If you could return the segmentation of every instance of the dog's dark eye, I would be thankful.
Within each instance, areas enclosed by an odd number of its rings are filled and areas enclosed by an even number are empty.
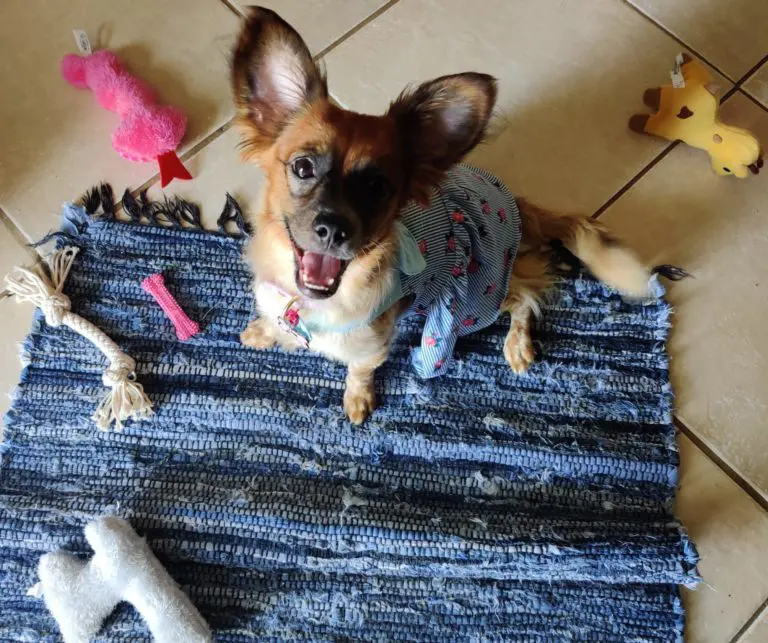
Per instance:
[[[367,198],[374,202],[380,202],[389,195],[389,183],[382,177],[374,174],[364,178],[362,187]]]
[[[376,168],[370,167],[351,171],[345,178],[345,193],[352,206],[367,215],[375,213],[387,203],[394,192],[392,185]]]
[[[303,179],[309,179],[315,177],[315,167],[313,161],[307,157],[302,157],[295,160],[292,164],[292,170],[296,177]]]

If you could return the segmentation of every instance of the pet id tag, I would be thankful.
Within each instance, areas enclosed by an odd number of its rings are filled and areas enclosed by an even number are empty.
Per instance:
[[[299,316],[299,312],[293,306],[298,298],[292,298],[288,303],[277,320],[279,328],[296,339],[302,348],[308,349],[311,337],[310,333]]]

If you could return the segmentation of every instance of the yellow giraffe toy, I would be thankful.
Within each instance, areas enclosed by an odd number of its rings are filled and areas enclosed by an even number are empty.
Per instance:
[[[670,140],[681,140],[691,146],[705,150],[710,154],[713,168],[717,174],[746,178],[749,171],[757,175],[763,164],[760,144],[754,135],[744,129],[722,123],[718,118],[718,101],[708,87],[711,77],[705,66],[683,53],[678,77],[680,88],[671,84],[645,91],[643,99],[645,104],[656,112],[652,114],[636,114],[630,118],[629,127],[635,132],[655,135]]]

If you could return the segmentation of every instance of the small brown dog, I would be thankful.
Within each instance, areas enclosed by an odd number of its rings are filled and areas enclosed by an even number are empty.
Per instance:
[[[382,116],[363,115],[342,109],[329,101],[326,81],[300,36],[273,11],[253,7],[240,34],[232,62],[232,78],[245,159],[257,161],[267,174],[267,188],[253,221],[256,234],[249,249],[260,316],[241,334],[242,343],[260,349],[279,344],[288,350],[303,345],[349,366],[343,406],[351,422],[362,423],[375,408],[374,372],[388,357],[397,318],[414,302],[409,298],[397,300],[398,271],[403,265],[402,224],[406,209],[418,220],[418,203],[425,207],[442,198],[445,181],[457,163],[482,140],[496,99],[495,79],[483,74],[467,73],[441,77],[400,95]],[[540,294],[555,280],[548,271],[549,253],[543,246],[556,239],[586,264],[597,278],[631,297],[647,295],[650,272],[602,224],[585,217],[556,215],[514,198],[489,174],[464,168],[485,189],[491,189],[507,205],[493,212],[503,224],[510,222],[513,247],[504,247],[505,278],[487,285],[485,294],[501,292],[493,315],[508,311],[512,319],[504,347],[504,356],[514,371],[522,374],[534,360],[529,324]],[[474,257],[486,240],[500,248],[497,233],[488,234],[483,223],[474,226],[449,206],[444,215],[461,225],[466,243],[459,248],[449,235],[446,251],[458,252],[453,277],[463,284],[472,279]],[[463,323],[466,334],[479,322],[476,316]],[[481,198],[482,212],[488,216],[492,208]],[[424,240],[417,245],[423,255],[428,254]],[[457,305],[453,296],[446,307]]]

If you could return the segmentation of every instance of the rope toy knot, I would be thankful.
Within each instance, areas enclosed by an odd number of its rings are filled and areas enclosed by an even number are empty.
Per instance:
[[[108,387],[113,388],[120,383],[128,381],[132,382],[136,381],[135,368],[136,366],[135,361],[129,358],[129,361],[123,361],[111,364],[104,372],[102,376],[103,384]]]
[[[52,327],[58,327],[62,325],[64,320],[64,315],[71,310],[71,304],[69,298],[65,295],[59,292],[53,292],[40,301],[40,308],[45,318],[47,324]]]

